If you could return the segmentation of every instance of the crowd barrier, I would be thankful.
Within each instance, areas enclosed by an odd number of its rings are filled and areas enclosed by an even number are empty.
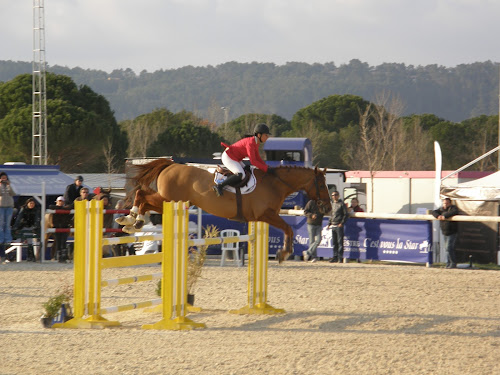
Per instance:
[[[162,233],[157,235],[137,236],[130,236],[104,239],[102,235],[103,207],[101,201],[84,201],[75,203],[75,241],[74,264],[74,317],[67,322],[55,324],[53,328],[100,328],[120,325],[119,321],[109,321],[101,315],[105,314],[158,305],[161,309],[162,318],[158,323],[142,325],[142,329],[155,329],[180,330],[205,327],[204,323],[196,323],[186,317],[188,311],[187,296],[188,247],[194,246],[249,241],[248,281],[248,304],[239,310],[232,310],[231,313],[248,314],[268,314],[283,313],[284,309],[275,309],[267,303],[268,224],[262,223],[249,223],[249,235],[235,237],[196,239],[189,239],[188,227],[189,219],[188,202],[165,202],[162,220]],[[101,307],[101,289],[106,286],[151,280],[161,278],[161,298],[119,306]],[[102,258],[102,245],[139,242],[149,240],[162,240],[162,253],[135,256]],[[161,263],[162,272],[149,275],[135,276],[110,280],[102,280],[102,270],[108,268],[123,267],[148,264]]]

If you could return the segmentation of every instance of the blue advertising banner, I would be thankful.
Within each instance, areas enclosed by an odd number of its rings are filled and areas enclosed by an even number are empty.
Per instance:
[[[346,223],[344,235],[344,258],[353,259],[421,263],[432,262],[430,254],[432,239],[432,227],[430,222],[424,221],[364,219],[351,218]],[[294,255],[301,256],[303,251],[307,250],[309,242],[306,219],[302,216],[293,216],[283,215],[282,217],[292,228],[294,232]],[[219,230],[228,229],[238,229],[243,234],[247,234],[248,228],[247,223],[241,223],[217,217],[207,214],[203,214],[203,228],[211,224],[216,225]],[[317,251],[318,257],[329,258],[333,257],[332,231],[327,228],[329,219],[325,218],[323,222],[322,239]],[[284,238],[283,232],[271,226],[269,236],[269,254],[273,255],[283,246]],[[190,220],[196,222],[196,215],[191,215]],[[214,250],[220,250],[220,246],[212,246]],[[239,244],[246,249],[246,243]]]

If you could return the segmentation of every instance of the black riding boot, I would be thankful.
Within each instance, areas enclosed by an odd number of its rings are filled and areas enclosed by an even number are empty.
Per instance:
[[[214,186],[213,185],[213,189],[218,197],[222,196],[223,194],[223,187],[227,185],[231,185],[236,184],[242,180],[242,176],[239,172],[238,174],[234,174],[228,177],[221,183]]]

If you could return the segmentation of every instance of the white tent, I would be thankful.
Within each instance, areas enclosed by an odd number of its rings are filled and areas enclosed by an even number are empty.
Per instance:
[[[442,186],[440,190],[441,195],[452,199],[458,207],[462,214],[473,216],[498,216],[500,203],[500,172],[496,172],[483,178],[448,187]],[[466,261],[469,256],[473,257],[475,261],[479,261],[486,263],[497,261],[498,241],[498,223],[490,222],[481,223],[473,222],[459,222],[459,234],[456,248],[457,254],[461,261]]]
[[[482,178],[459,184],[457,186],[441,187],[441,195],[449,197],[452,199],[479,201],[500,201],[500,172],[497,172]]]

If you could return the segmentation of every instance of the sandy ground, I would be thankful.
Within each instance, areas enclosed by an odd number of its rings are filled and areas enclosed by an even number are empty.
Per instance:
[[[13,263],[0,265],[0,374],[338,374],[500,374],[500,272],[458,269],[450,270],[409,265],[308,263],[291,261],[279,266],[270,260],[268,304],[287,310],[285,314],[270,316],[233,315],[226,311],[245,306],[247,296],[247,270],[233,266],[219,267],[217,259],[208,261],[196,291],[196,306],[202,307],[202,312],[188,315],[192,320],[206,324],[208,328],[189,331],[160,331],[142,330],[140,325],[158,322],[162,315],[138,310],[109,314],[105,318],[122,322],[122,327],[90,330],[44,329],[39,321],[42,311],[41,304],[63,286],[73,281],[72,265]],[[102,306],[110,306],[156,298],[155,281],[104,288]],[[114,278],[159,272],[159,266],[106,270],[102,278]]]

